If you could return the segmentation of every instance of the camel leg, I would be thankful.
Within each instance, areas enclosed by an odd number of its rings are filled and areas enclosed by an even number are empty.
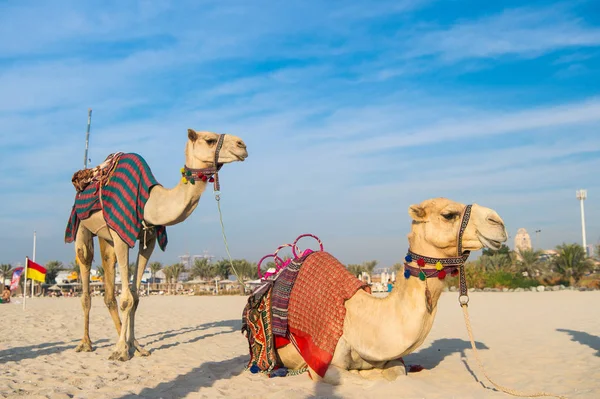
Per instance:
[[[360,383],[362,379],[360,376],[347,370],[346,367],[347,363],[344,359],[349,356],[347,351],[336,349],[332,362],[323,377],[319,376],[304,360],[293,344],[289,344],[276,350],[278,355],[285,367],[291,370],[298,370],[302,368],[307,367],[312,380],[318,383],[324,383],[332,385],[337,385],[349,383]],[[341,363],[344,367],[339,367],[334,364],[336,360]],[[341,337],[340,341],[346,342]]]
[[[100,246],[102,265],[104,272],[103,280],[104,284],[104,302],[108,309],[116,329],[118,335],[120,335],[121,329],[121,321],[119,315],[115,293],[115,270],[116,258],[113,246],[105,240],[99,237],[98,239]]]
[[[400,376],[407,376],[407,369],[401,357],[399,360],[393,360],[386,363],[382,371],[382,375],[386,380],[390,381],[394,381]]]
[[[75,243],[76,261],[79,264],[83,291],[81,299],[84,317],[84,332],[83,337],[80,343],[76,348],[76,352],[89,352],[93,351],[92,344],[89,334],[89,316],[91,305],[91,297],[89,292],[91,263],[92,263],[94,251],[92,235],[90,231],[82,226],[77,230]]]
[[[111,234],[113,238],[115,253],[119,267],[121,279],[121,286],[120,307],[123,315],[121,330],[114,351],[108,359],[115,360],[126,361],[131,359],[130,349],[131,325],[130,319],[134,301],[134,294],[131,292],[129,284],[129,272],[128,268],[129,258],[129,246],[119,237],[117,233],[111,230]]]
[[[139,292],[144,271],[154,249],[156,241],[156,235],[152,234],[148,239],[146,244],[146,248],[144,248],[144,244],[140,240],[139,247],[139,251],[137,261],[137,275],[133,282],[134,286],[132,290],[135,292],[134,299],[134,303],[131,315],[131,328],[133,344],[136,350],[135,354],[142,356],[149,356],[150,352],[145,349],[139,344],[135,338],[135,316],[139,301]]]

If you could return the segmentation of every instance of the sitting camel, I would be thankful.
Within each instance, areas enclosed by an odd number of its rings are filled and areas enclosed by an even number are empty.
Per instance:
[[[401,272],[392,291],[386,298],[375,297],[360,289],[345,303],[345,312],[342,335],[336,345],[332,360],[322,379],[326,383],[337,384],[356,373],[366,378],[382,376],[390,381],[407,372],[401,358],[412,352],[422,344],[430,331],[437,311],[437,302],[446,284],[446,272],[456,276],[470,252],[486,247],[497,249],[508,239],[503,221],[495,211],[475,204],[467,206],[442,198],[435,198],[409,207],[409,214],[412,219],[411,231],[408,235],[409,249],[404,270],[404,276]],[[312,379],[321,380],[318,374],[308,366],[294,345],[289,344],[276,350],[284,366],[291,370],[298,370],[308,367]]]
[[[151,354],[139,345],[134,334],[135,313],[139,302],[138,292],[143,273],[162,229],[165,241],[159,243],[163,249],[166,244],[166,232],[163,227],[181,223],[190,216],[197,206],[208,182],[216,181],[214,189],[218,190],[218,172],[223,164],[244,160],[248,155],[245,143],[238,137],[225,134],[217,134],[210,132],[197,132],[188,128],[188,138],[185,148],[185,165],[181,172],[182,178],[178,185],[171,189],[167,189],[156,183],[147,184],[148,194],[147,201],[141,210],[143,227],[138,236],[133,238],[133,245],[138,238],[140,242],[133,282],[130,289],[129,258],[129,248],[134,246],[127,243],[122,236],[106,223],[104,210],[94,210],[89,216],[78,221],[78,225],[71,232],[72,224],[67,227],[67,242],[72,241],[74,234],[76,259],[80,266],[83,291],[82,302],[84,317],[84,333],[81,343],[77,346],[76,351],[93,351],[89,334],[89,316],[91,301],[89,288],[91,267],[94,250],[93,245],[93,236],[98,237],[104,274],[105,293],[104,298],[119,336],[115,349],[109,359],[125,361],[130,359],[134,350],[136,354],[146,356]],[[115,262],[118,262],[121,279],[120,307],[123,315],[123,321],[120,320],[115,297]],[[126,216],[124,211],[115,216],[120,219]],[[137,203],[133,202],[132,210],[136,208]],[[124,154],[133,156],[140,158],[137,154]],[[102,180],[98,190],[102,190]],[[114,178],[109,176],[106,181]]]

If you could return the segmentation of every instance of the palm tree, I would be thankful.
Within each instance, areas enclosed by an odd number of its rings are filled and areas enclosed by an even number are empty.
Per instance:
[[[362,272],[366,271],[364,265],[354,264],[348,264],[346,267],[350,273],[354,275],[355,276],[361,275],[363,273]]]
[[[171,266],[172,279],[173,279],[175,284],[177,283],[181,274],[182,273],[186,271],[185,266],[181,263],[177,263]]]
[[[104,270],[102,265],[100,265],[96,267],[97,276],[101,278],[104,282]]]
[[[172,264],[171,266],[167,266],[163,268],[163,272],[165,276],[165,278],[167,285],[167,290],[169,293],[171,292],[170,285],[173,274],[172,271]]]
[[[224,279],[228,278],[231,273],[232,273],[230,261],[227,259],[221,259],[221,260],[217,262],[214,264],[215,274],[213,277],[221,277],[219,278]],[[263,268],[266,266],[262,266],[261,269],[266,270],[268,270]],[[274,263],[273,266],[274,268]]]
[[[403,269],[404,265],[403,263],[399,262],[397,263],[396,263],[392,266],[392,270],[397,273],[401,270]]]
[[[154,262],[153,262],[149,265],[152,276],[152,282],[154,285],[156,277],[156,273],[162,269],[163,267],[163,266],[160,262],[156,261]]]
[[[59,272],[65,269],[62,262],[55,260],[54,261],[50,261],[46,263],[45,267],[47,271],[46,270],[45,282],[48,284],[55,284],[56,282],[56,278]]]
[[[558,273],[569,279],[570,285],[572,286],[576,285],[586,272],[593,270],[593,264],[591,260],[587,258],[584,248],[578,244],[563,244],[556,247],[559,254],[552,261],[554,267]]]
[[[210,279],[214,278],[217,274],[217,269],[214,265],[210,263],[208,259],[204,258],[196,259],[190,271],[190,277],[193,278]]]
[[[4,285],[4,281],[8,278],[11,278],[13,271],[12,265],[8,264],[1,264],[0,267],[0,273],[2,276],[2,285]]]
[[[517,267],[523,272],[527,272],[528,277],[532,278],[536,276],[536,272],[541,270],[544,268],[544,264],[541,260],[541,256],[544,252],[540,250],[526,249],[517,249]]]
[[[238,275],[241,280],[240,283],[245,283],[243,282],[250,279],[254,279],[258,277],[257,268],[257,264],[249,262],[245,259],[237,259],[232,262]]]
[[[374,270],[378,263],[378,261],[376,260],[371,260],[373,261],[368,261],[363,263],[363,265],[367,273],[371,276]]]
[[[481,263],[486,270],[491,271],[497,271],[506,270],[510,268],[512,264],[511,258],[509,254],[499,253],[500,252],[489,255],[481,255]]]

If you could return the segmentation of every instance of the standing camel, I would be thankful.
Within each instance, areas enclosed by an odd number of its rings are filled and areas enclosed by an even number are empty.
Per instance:
[[[119,336],[115,349],[108,359],[124,361],[129,360],[134,353],[144,356],[151,354],[135,340],[134,329],[135,314],[139,301],[138,292],[145,267],[153,251],[157,238],[162,249],[166,246],[166,227],[180,223],[190,216],[195,209],[208,183],[216,180],[215,187],[218,191],[218,172],[223,164],[245,160],[248,155],[246,144],[237,136],[207,132],[197,132],[188,128],[188,138],[185,148],[185,164],[181,171],[182,175],[181,181],[172,189],[165,189],[151,177],[144,186],[147,196],[146,203],[133,199],[130,207],[122,206],[123,198],[117,198],[118,205],[116,214],[108,215],[115,224],[107,223],[107,201],[111,199],[107,182],[127,176],[136,175],[127,170],[120,176],[109,175],[98,183],[101,210],[94,208],[89,214],[67,227],[66,242],[75,241],[76,259],[80,266],[83,290],[82,299],[84,318],[84,333],[80,344],[76,347],[76,351],[93,351],[89,333],[89,315],[91,304],[89,287],[91,266],[94,252],[93,237],[98,237],[104,275],[105,293],[104,298]],[[129,232],[135,231],[137,236],[126,236],[116,227],[127,224],[127,216],[132,213],[141,215],[141,226],[131,226]],[[129,249],[134,246],[136,239],[140,241],[132,287],[129,286],[130,276],[128,268],[129,260]],[[121,278],[120,306],[123,318],[121,323],[115,297],[115,265],[117,261]],[[137,154],[122,154],[120,160],[127,159],[146,164]],[[123,184],[127,190],[133,185],[126,177]],[[70,222],[76,218],[74,206]]]
[[[343,324],[343,332],[335,348],[331,362],[322,377],[325,382],[337,384],[350,375],[349,370],[368,378],[378,374],[389,380],[406,373],[404,365],[400,362],[402,357],[412,352],[423,343],[430,331],[437,311],[437,302],[446,284],[446,274],[456,275],[470,252],[486,247],[498,249],[507,238],[504,222],[494,210],[474,204],[469,207],[444,198],[435,198],[409,207],[409,214],[412,219],[411,231],[408,235],[409,252],[405,260],[404,275],[400,274],[391,293],[385,298],[375,297],[360,289],[345,303],[345,314]],[[289,344],[276,350],[283,365],[289,369],[300,369],[308,366],[294,345]],[[318,373],[309,367],[311,378],[321,379]],[[290,300],[290,315],[294,300],[295,285]],[[293,327],[296,322],[290,316],[289,325]]]

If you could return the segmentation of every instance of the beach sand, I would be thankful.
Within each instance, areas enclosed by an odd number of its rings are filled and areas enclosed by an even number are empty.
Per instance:
[[[456,293],[448,292],[442,295],[436,320],[429,336],[421,347],[404,359],[409,364],[420,364],[427,369],[392,381],[362,381],[345,386],[333,386],[312,382],[307,375],[272,379],[242,371],[249,358],[247,341],[240,332],[240,316],[247,297],[217,297],[155,296],[141,298],[136,321],[136,337],[153,354],[146,358],[136,357],[124,363],[107,360],[116,341],[116,333],[102,298],[93,298],[90,330],[96,351],[89,353],[76,353],[74,349],[82,334],[82,312],[79,298],[40,298],[28,299],[26,312],[19,303],[0,305],[1,324],[0,343],[0,397],[11,398],[221,398],[297,398],[320,397],[343,398],[507,398],[511,396],[482,387],[490,386],[477,366],[470,345]],[[540,390],[573,398],[600,398],[600,292],[559,291],[510,293],[472,292],[469,308],[473,330],[488,375],[498,383],[509,388],[532,392]]]

